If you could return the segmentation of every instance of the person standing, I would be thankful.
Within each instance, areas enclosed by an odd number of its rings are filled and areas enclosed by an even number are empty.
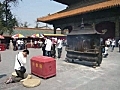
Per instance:
[[[10,41],[10,39],[6,39],[6,49],[9,49]]]
[[[120,51],[120,38],[118,41],[119,53]]]
[[[24,48],[24,43],[23,39],[21,40],[20,41],[20,46],[21,46],[20,50],[23,50]]]
[[[22,49],[21,48],[21,43],[19,42],[21,42],[19,38],[17,41],[18,48],[17,46],[18,50]]]
[[[103,56],[105,59],[108,55],[108,45],[106,45],[105,48],[105,53],[104,51]]]
[[[24,40],[24,49],[27,49],[27,40]]]
[[[55,59],[56,55],[56,50],[57,38],[53,37],[52,38],[52,47],[51,54],[52,52],[51,57],[54,57]]]
[[[63,39],[58,39],[57,44],[58,57],[59,58],[61,58],[62,48],[63,45],[61,44],[63,43],[62,40]]]
[[[112,52],[113,52],[115,45],[116,42],[114,38],[112,41],[112,45],[111,43],[112,47],[111,53]]]
[[[30,43],[31,47],[30,45],[31,49],[33,46],[33,42],[31,38]]]
[[[35,38],[34,45],[35,50],[38,46],[36,45],[38,44],[36,39]]]
[[[29,51],[27,50],[23,50],[23,51],[18,53],[15,58],[15,64],[14,69],[17,75],[15,78],[15,76],[9,77],[9,78],[5,83],[7,84],[15,82],[19,82],[21,80],[25,78],[24,75],[24,74],[26,71],[26,68],[25,71],[22,71],[21,70],[21,66],[24,66],[25,67],[27,55],[29,55]]]
[[[16,46],[16,42],[17,44],[15,37],[12,42],[13,44],[13,50],[16,51],[17,47]]]
[[[52,57],[51,56],[51,52],[52,42],[49,37],[45,40],[46,47],[45,48],[46,52],[46,56]]]
[[[40,38],[38,41],[38,48],[40,48],[41,42]]]
[[[106,47],[110,47],[110,39],[107,39],[105,42],[105,44],[108,46]]]
[[[41,40],[42,42],[41,47],[43,52],[43,56],[46,56],[46,52],[45,49],[46,45],[45,42],[45,38],[42,38]]]

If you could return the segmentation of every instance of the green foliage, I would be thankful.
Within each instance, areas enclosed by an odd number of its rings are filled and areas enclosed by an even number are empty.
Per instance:
[[[10,7],[10,3],[13,2],[14,3],[18,1],[19,0],[5,0],[2,2],[0,2],[0,34],[2,34],[6,32],[9,33],[10,36],[13,32],[13,28],[16,26],[18,26],[18,24],[17,20],[13,15],[11,12]]]

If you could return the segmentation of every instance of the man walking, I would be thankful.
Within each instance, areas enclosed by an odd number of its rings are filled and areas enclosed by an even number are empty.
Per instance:
[[[58,57],[59,58],[61,58],[62,48],[63,45],[61,44],[63,43],[62,39],[58,39],[57,44]]]
[[[50,37],[47,37],[49,38],[45,40],[46,48],[45,46],[46,56],[47,56],[51,57],[51,53],[52,41],[51,42]]]
[[[112,41],[112,45],[111,43],[112,47],[111,52],[113,52],[115,45],[116,42],[114,38]]]

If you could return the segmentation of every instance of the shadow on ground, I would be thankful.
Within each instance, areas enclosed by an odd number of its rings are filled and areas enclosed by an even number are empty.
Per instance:
[[[72,61],[68,61],[64,60],[65,62],[77,64],[85,66],[92,67],[96,66],[96,63],[94,62],[84,61],[76,60]]]
[[[5,74],[1,74],[3,75],[0,75],[0,78],[2,78],[8,75]]]

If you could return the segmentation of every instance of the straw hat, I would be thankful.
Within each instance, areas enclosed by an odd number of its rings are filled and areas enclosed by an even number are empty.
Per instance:
[[[25,72],[24,77],[26,77],[26,78],[21,80],[21,81],[23,85],[23,86],[28,87],[34,87],[39,86],[41,82],[39,78],[32,79],[32,75],[30,75],[26,73]],[[13,72],[12,74],[13,76],[17,76],[16,72]]]

